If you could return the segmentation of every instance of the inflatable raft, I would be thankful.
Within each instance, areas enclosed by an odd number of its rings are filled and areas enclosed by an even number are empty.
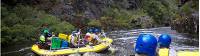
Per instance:
[[[97,45],[93,46],[89,46],[77,48],[70,48],[66,49],[54,50],[49,50],[41,49],[37,46],[39,45],[34,44],[31,49],[32,51],[39,55],[65,55],[77,53],[93,52],[99,52],[104,50],[108,48],[109,46],[113,41],[112,39],[106,38],[101,39],[103,40],[103,42]]]
[[[169,53],[170,52],[168,48],[162,48],[162,49],[159,49],[159,52],[158,52],[159,56],[199,56],[199,51],[197,50],[190,51],[190,50],[176,50],[176,52],[173,52],[173,53]],[[191,49],[192,50],[192,49]]]

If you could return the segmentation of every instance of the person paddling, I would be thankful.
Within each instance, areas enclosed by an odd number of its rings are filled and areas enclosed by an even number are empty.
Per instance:
[[[93,29],[91,28],[90,27],[87,31],[87,32],[84,37],[84,38],[83,42],[84,40],[84,44],[88,45],[92,39],[91,33],[92,35]]]
[[[158,39],[159,49],[158,53],[159,55],[157,56],[176,56],[176,51],[172,48],[170,48],[171,40],[171,36],[167,34],[164,34],[160,35]]]
[[[99,36],[100,32],[100,29],[96,28],[93,29],[94,33],[92,37],[93,37],[93,41],[92,41],[94,45],[95,45],[101,42],[102,41]]]

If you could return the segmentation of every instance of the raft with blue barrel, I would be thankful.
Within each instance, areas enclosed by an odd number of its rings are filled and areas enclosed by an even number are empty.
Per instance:
[[[77,48],[73,48],[63,49],[52,50],[40,49],[38,45],[34,44],[31,49],[32,51],[39,55],[67,55],[77,53],[93,52],[100,52],[108,48],[109,46],[113,41],[112,39],[108,38],[102,38],[103,42],[97,45],[93,46],[89,46]],[[57,48],[56,46],[55,48]]]

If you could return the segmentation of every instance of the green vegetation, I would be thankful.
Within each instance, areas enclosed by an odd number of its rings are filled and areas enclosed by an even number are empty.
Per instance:
[[[74,26],[69,23],[68,22],[59,20],[58,18],[52,15],[48,14],[41,10],[39,10],[36,8],[35,8],[28,6],[18,5],[20,6],[15,7],[14,9],[10,9],[6,7],[1,7],[2,11],[3,11],[2,14],[2,23],[1,28],[2,26],[1,30],[2,34],[1,43],[4,44],[9,44],[21,41],[28,41],[32,40],[37,39],[39,33],[41,29],[41,25],[45,23],[45,24],[49,24],[51,31],[56,32],[72,32],[70,31],[74,30]]]
[[[2,44],[6,44],[11,42],[13,43],[21,41],[27,41],[37,39],[39,33],[41,29],[43,24],[48,24],[49,27],[51,31],[56,32],[70,32],[76,28],[84,28],[84,29],[88,27],[100,27],[105,30],[116,30],[123,29],[144,28],[156,27],[165,26],[171,26],[180,32],[195,34],[195,38],[197,36],[198,30],[198,21],[197,17],[194,17],[194,13],[198,12],[198,0],[194,0],[179,2],[182,0],[150,0],[152,1],[144,0],[104,0],[100,1],[94,0],[85,0],[81,1],[77,0],[55,0],[57,1],[51,0],[28,0],[30,1],[23,0],[19,1],[13,0],[2,0],[1,13],[2,20],[1,23],[1,31],[2,35],[1,42]],[[181,27],[183,29],[178,29]]]
[[[177,12],[176,12],[178,7],[176,6],[178,6],[176,2],[177,1],[169,0],[165,0],[161,1],[157,0],[145,1],[139,1],[138,4],[136,3],[137,6],[134,7],[137,7],[132,9],[128,9],[126,8],[131,8],[126,4],[131,1],[124,0],[122,1],[113,1],[116,2],[109,7],[104,10],[103,13],[102,17],[101,17],[97,20],[91,20],[90,24],[88,25],[94,24],[92,25],[96,24],[96,26],[100,26],[105,28],[106,29],[122,29],[139,28],[146,28],[153,27],[166,26],[170,26],[171,23],[170,22],[174,19]],[[108,23],[108,22],[112,22],[113,23]],[[140,8],[137,8],[138,6]],[[123,5],[121,4],[124,3]],[[96,21],[98,22],[93,22]],[[112,27],[109,27],[110,26]]]
[[[175,20],[175,16],[179,10],[178,7],[178,2],[177,2],[174,0],[165,0],[161,1],[157,1],[153,2],[152,0],[152,5],[149,5],[150,7],[149,8],[154,8],[152,9],[148,9],[147,7],[147,10],[151,10],[146,12],[150,12],[149,15],[153,15],[152,16],[154,20],[155,21],[160,25],[172,24],[171,23],[171,22],[174,18]],[[148,7],[148,4],[147,6]]]

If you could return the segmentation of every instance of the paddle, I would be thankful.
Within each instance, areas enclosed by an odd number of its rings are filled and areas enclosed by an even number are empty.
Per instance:
[[[107,37],[105,33],[103,29],[102,32],[102,34],[106,39]]]
[[[79,53],[79,49],[80,41],[80,35],[81,29],[79,29],[78,36],[78,51]]]
[[[115,49],[112,47],[111,46],[112,44],[107,45],[111,48],[108,49],[113,53],[115,52]],[[103,29],[102,32],[102,34],[106,39],[107,37],[105,33]]]
[[[105,34],[104,30],[102,30],[102,35],[106,38],[107,38],[106,33]],[[111,46],[110,45],[112,44],[109,44],[110,48]]]

